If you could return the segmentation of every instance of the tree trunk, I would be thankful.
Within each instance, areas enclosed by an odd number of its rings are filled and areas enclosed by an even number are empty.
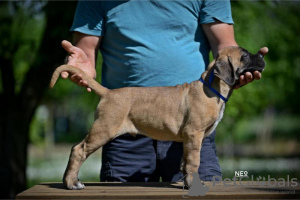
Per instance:
[[[33,65],[29,70],[27,74],[21,90],[19,94],[15,94],[13,68],[13,61],[6,59],[0,55],[0,64],[3,92],[0,96],[0,149],[0,157],[1,161],[0,170],[0,182],[1,192],[0,198],[15,198],[15,195],[26,189],[26,177],[27,151],[29,130],[29,126],[35,111],[39,103],[43,96],[45,91],[47,91],[50,78],[56,66],[62,63],[66,53],[61,47],[60,43],[64,39],[70,39],[66,36],[70,36],[69,29],[71,25],[76,5],[76,2],[72,1],[61,2],[55,1],[49,1],[45,7],[46,21],[46,27],[38,55]]]

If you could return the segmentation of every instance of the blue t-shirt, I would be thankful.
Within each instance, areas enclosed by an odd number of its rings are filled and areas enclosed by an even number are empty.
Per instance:
[[[103,36],[102,42],[100,46],[100,50],[103,58],[102,79],[102,84],[111,89],[129,86],[173,86],[178,84],[189,83],[198,79],[205,69],[208,64],[210,47],[206,37],[202,29],[201,24],[210,23],[220,21],[225,23],[232,24],[230,2],[226,0],[158,0],[101,1],[98,0],[94,1],[79,1],[71,31],[77,31],[88,35]]]

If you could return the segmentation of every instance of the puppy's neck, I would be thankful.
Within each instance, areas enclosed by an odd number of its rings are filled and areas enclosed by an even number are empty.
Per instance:
[[[230,86],[227,84],[222,80],[215,76],[211,84],[211,87],[217,91],[224,97],[228,99],[231,95],[233,90],[233,86]],[[202,74],[201,77],[206,83],[209,83],[209,81],[211,73],[214,73],[213,69],[215,68],[213,67],[211,67]],[[212,92],[210,88],[204,85],[204,90],[207,95],[211,97],[217,95],[213,92]],[[221,102],[225,102],[223,101],[221,100]]]

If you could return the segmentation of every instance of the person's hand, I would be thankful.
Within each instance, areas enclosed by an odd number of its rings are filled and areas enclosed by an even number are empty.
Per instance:
[[[88,57],[85,52],[81,49],[75,46],[74,46],[69,42],[65,40],[61,42],[61,44],[63,48],[67,51],[69,55],[67,59],[67,64],[70,65],[77,67],[84,71],[85,73],[93,78],[97,77],[96,76],[96,73],[95,68],[91,63]],[[88,85],[87,81],[83,80],[82,79],[82,75],[80,74],[75,74],[70,77],[71,81],[72,81],[78,85],[84,87],[86,87],[88,92],[92,92],[91,88],[87,87]],[[62,78],[66,79],[70,76],[68,72],[62,72],[61,75]]]
[[[261,73],[258,71],[254,71],[253,74],[249,72],[247,72],[243,75],[241,75],[239,80],[239,84],[235,86],[235,89],[237,89],[248,84],[249,82],[250,84],[253,80],[257,80],[261,79]],[[268,53],[268,48],[266,47],[261,48],[258,52],[264,56]]]

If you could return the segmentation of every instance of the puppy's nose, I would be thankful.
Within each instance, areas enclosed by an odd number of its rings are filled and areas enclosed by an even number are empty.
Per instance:
[[[264,64],[265,64],[263,60],[258,60],[257,64],[260,66],[264,66]]]
[[[258,54],[259,58],[263,59],[265,57],[261,54]]]

